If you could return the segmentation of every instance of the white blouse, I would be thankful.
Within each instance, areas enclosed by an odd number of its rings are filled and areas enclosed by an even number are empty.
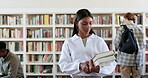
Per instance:
[[[75,35],[72,37],[66,40],[65,41],[63,45],[62,50],[61,56],[59,61],[59,65],[61,69],[61,71],[65,73],[70,74],[77,76],[104,76],[112,73],[114,70],[116,66],[116,62],[115,61],[110,63],[111,64],[105,65],[107,66],[100,67],[100,72],[98,73],[93,73],[87,74],[79,69],[79,63],[81,62],[85,62],[90,60],[96,55],[102,52],[108,51],[109,50],[108,47],[105,42],[102,38],[97,36],[93,34],[92,35],[88,37],[86,42],[86,46],[85,47],[82,41],[81,37],[80,37],[76,35]]]

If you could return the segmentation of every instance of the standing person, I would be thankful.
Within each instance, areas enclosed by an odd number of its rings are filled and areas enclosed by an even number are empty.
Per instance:
[[[16,57],[18,56],[14,54],[7,49],[6,48],[6,43],[1,41],[0,42],[0,70],[2,74],[0,77],[1,78],[24,78],[23,71],[21,64],[18,57]]]
[[[132,73],[133,78],[139,78],[141,77],[143,57],[145,45],[144,35],[142,31],[144,31],[138,26],[136,26],[138,25],[134,23],[135,21],[135,15],[131,13],[126,13],[128,14],[125,14],[123,24],[124,26],[125,24],[127,28],[131,30],[132,30],[132,31],[134,35],[134,37],[136,41],[138,49],[137,54],[136,52],[132,54],[130,54],[123,52],[120,51],[119,48],[123,32],[125,31],[125,28],[122,26],[120,26],[118,30],[114,41],[115,46],[116,50],[117,48],[119,52],[118,53],[118,57],[117,59],[120,66],[121,76],[121,78],[130,78],[130,74]]]
[[[99,66],[94,66],[92,59],[94,56],[102,52],[109,51],[108,47],[105,42],[102,38],[97,36],[93,31],[91,25],[92,27],[93,22],[93,18],[91,13],[86,9],[80,9],[76,14],[76,18],[74,22],[74,28],[72,37],[66,40],[64,43],[62,47],[62,51],[61,56],[59,61],[59,65],[63,73],[71,74],[73,78],[101,78],[101,76],[107,75],[112,73],[114,70],[116,66],[116,62],[114,61],[109,63],[108,65],[101,67],[98,65]]]

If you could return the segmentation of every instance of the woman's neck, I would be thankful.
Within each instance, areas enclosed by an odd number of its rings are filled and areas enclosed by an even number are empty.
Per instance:
[[[83,39],[88,37],[89,36],[90,36],[89,32],[88,34],[78,33],[79,34],[77,35]]]

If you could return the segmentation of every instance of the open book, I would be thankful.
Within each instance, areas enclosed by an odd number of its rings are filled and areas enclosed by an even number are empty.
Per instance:
[[[103,66],[109,63],[114,61],[116,59],[115,56],[115,52],[113,51],[105,51],[107,52],[103,52],[97,55],[93,58],[93,62],[95,66],[100,65],[98,66]]]

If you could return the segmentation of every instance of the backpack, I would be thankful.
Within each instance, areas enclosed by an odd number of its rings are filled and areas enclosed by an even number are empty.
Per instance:
[[[122,34],[122,38],[120,43],[119,46],[119,51],[122,52],[129,54],[133,54],[135,51],[137,55],[138,49],[138,48],[136,40],[133,33],[131,29],[128,29],[126,25],[120,25],[123,26],[125,30]]]

